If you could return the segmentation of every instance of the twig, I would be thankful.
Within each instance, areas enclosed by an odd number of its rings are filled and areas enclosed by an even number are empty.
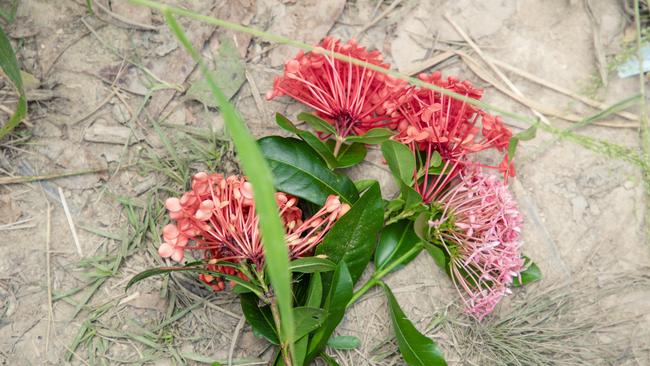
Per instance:
[[[100,109],[110,101],[115,94],[115,92],[112,88],[111,91],[97,106],[90,110],[90,111],[69,124],[70,125],[75,125],[85,120],[95,114]]]
[[[475,74],[501,92],[514,100],[527,107],[542,111],[544,114],[556,117],[574,123],[582,122],[585,118],[572,114],[568,115],[560,112],[549,107],[542,105],[535,101],[517,95],[513,92],[509,90],[499,82],[497,81],[470,56],[460,51],[455,51]],[[639,124],[632,122],[617,122],[595,121],[590,124],[608,127],[621,128],[637,128]]]
[[[99,168],[97,169],[89,169],[81,170],[70,172],[54,173],[50,174],[33,176],[22,176],[4,177],[0,177],[0,185],[16,184],[23,183],[27,183],[45,180],[49,180],[62,178],[81,175],[99,173],[111,170],[108,168]],[[122,167],[121,169],[125,169],[133,166],[136,164],[130,164]]]
[[[252,96],[259,112],[262,116],[264,119],[268,114],[263,101],[260,96],[260,92],[254,79],[251,74],[247,71],[245,71],[245,76],[250,86]]]
[[[435,66],[440,63],[456,55],[453,51],[445,51],[444,52],[434,56],[426,60],[420,62],[412,66],[403,73],[413,76],[418,74],[430,68]]]
[[[378,16],[374,18],[371,22],[365,25],[362,29],[358,31],[354,37],[358,39],[362,34],[370,28],[372,27],[380,21],[396,8],[401,2],[403,0],[394,0],[389,7],[385,10]]]
[[[104,6],[104,5],[97,1],[93,1],[93,3],[96,7],[100,9],[106,13],[110,16],[118,20],[123,23],[124,23],[133,27],[140,28],[146,30],[157,30],[161,28],[159,27],[153,26],[145,24],[140,23],[133,20],[131,20],[113,12]]]
[[[245,323],[245,316],[241,316],[241,317],[233,333],[233,336],[231,340],[228,357],[228,366],[232,366],[232,363],[234,350],[236,346],[239,335],[241,332]]]
[[[600,30],[600,21],[595,15],[592,8],[591,4],[591,0],[584,0],[586,12],[589,17],[592,29],[593,37],[593,41],[597,64],[603,86],[607,86],[608,82],[607,61],[603,49]]]
[[[61,201],[72,235],[78,253],[81,258],[83,258],[83,254],[77,234],[75,226],[66,200],[61,187],[58,187],[58,191]]]
[[[483,60],[510,90],[518,96],[523,98],[525,97],[521,91],[493,64],[486,58],[482,51],[479,47],[464,31],[459,25],[454,22],[448,14],[445,14],[444,17],[455,29],[458,33],[471,47]],[[538,117],[543,122],[548,125],[550,125],[550,123],[546,117],[534,108],[529,106],[534,115]]]
[[[49,354],[48,353],[49,343],[51,330],[53,319],[52,294],[51,267],[50,238],[51,240],[51,206],[48,200],[46,198],[47,207],[46,238],[45,242],[46,256],[46,273],[47,285],[48,307],[48,318],[46,338],[45,347],[45,355]]]
[[[488,59],[495,64],[503,68],[540,85],[570,97],[592,107],[600,109],[604,109],[608,107],[606,104],[587,97],[583,96],[557,84],[548,81],[528,72],[489,56]],[[633,121],[638,121],[640,117],[628,112],[622,111],[615,113],[618,115],[626,119]]]

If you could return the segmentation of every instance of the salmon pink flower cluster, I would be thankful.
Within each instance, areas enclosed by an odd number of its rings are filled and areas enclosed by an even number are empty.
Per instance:
[[[224,176],[220,174],[208,174],[201,171],[192,178],[191,191],[185,193],[179,198],[174,197],[167,199],[165,204],[171,219],[176,221],[164,227],[163,232],[164,243],[159,247],[160,257],[169,258],[181,263],[187,250],[201,252],[209,270],[244,277],[233,268],[222,266],[217,263],[225,261],[236,263],[245,262],[254,266],[255,270],[262,270],[264,263],[264,255],[259,228],[259,219],[256,213],[251,184],[242,176]],[[286,193],[277,192],[275,197],[286,232],[286,240],[291,258],[296,258],[311,254],[334,223],[351,208],[349,204],[341,203],[338,196],[329,196],[324,206],[310,217],[304,217],[302,210],[297,206],[298,199]],[[225,286],[222,280],[214,276],[201,274],[200,278],[217,290],[222,290]]]
[[[521,244],[520,237],[523,219],[515,201],[506,186],[495,175],[488,175],[475,170],[460,174],[459,182],[435,200],[443,209],[441,220],[429,221],[429,226],[434,227],[451,218],[454,224],[450,230],[436,230],[438,239],[450,259],[449,264],[450,275],[464,302],[467,312],[480,320],[492,312],[501,298],[510,292],[509,287],[524,267],[524,260],[520,253]]]

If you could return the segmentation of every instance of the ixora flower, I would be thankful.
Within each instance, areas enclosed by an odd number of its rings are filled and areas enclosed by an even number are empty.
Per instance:
[[[454,177],[463,169],[471,164],[468,156],[483,150],[494,149],[500,152],[505,152],[512,136],[511,132],[503,123],[500,117],[491,115],[465,102],[426,88],[412,87],[394,104],[387,105],[387,112],[397,119],[397,133],[394,138],[410,147],[416,157],[416,161],[421,161],[426,170],[431,162],[434,154],[439,154],[445,164],[446,182],[438,182],[425,176],[415,188],[423,197],[426,203],[431,202],[432,197],[436,196],[449,180]],[[483,93],[481,89],[476,88],[468,81],[460,81],[452,76],[444,80],[440,72],[435,72],[430,75],[422,74],[418,77],[424,81],[472,99],[480,99]],[[481,166],[505,171],[509,174],[514,174],[513,164],[508,164],[507,156],[504,156],[504,162],[498,166]]]
[[[252,187],[245,177],[237,176],[224,177],[220,174],[208,174],[202,172],[193,176],[191,185],[192,190],[183,194],[180,198],[168,198],[165,204],[170,216],[175,222],[164,227],[163,232],[164,243],[159,247],[159,255],[180,262],[184,259],[185,250],[202,250],[208,269],[228,274],[237,274],[235,269],[217,265],[218,261],[229,261],[234,263],[247,262],[253,265],[256,270],[262,270],[264,262],[264,255],[259,228],[259,219],[255,212]],[[298,198],[278,191],[275,196],[286,233],[285,239],[292,259],[310,254],[333,224],[351,208],[348,204],[341,203],[338,196],[329,196],[324,206],[310,217],[304,219],[302,210],[297,207]],[[224,288],[223,281],[208,275],[200,275],[201,279],[210,284],[218,291]]]
[[[272,99],[278,96],[287,95],[315,109],[318,115],[326,120],[334,126],[339,136],[345,137],[352,134],[361,135],[373,128],[388,126],[392,120],[385,113],[384,103],[395,104],[393,100],[405,86],[404,82],[393,77],[358,65],[336,59],[331,53],[339,53],[361,61],[388,69],[390,65],[383,63],[383,57],[379,51],[368,51],[353,40],[343,43],[339,40],[327,37],[322,40],[319,46],[321,52],[299,52],[295,58],[285,62],[284,75],[275,79],[273,89],[267,93],[267,99]]]
[[[521,243],[520,236],[523,219],[515,201],[507,187],[497,176],[484,174],[476,170],[461,174],[459,182],[436,199],[442,210],[441,220],[429,221],[429,225],[435,233],[434,237],[441,245],[449,258],[449,273],[456,288],[463,299],[467,313],[480,320],[492,312],[500,299],[511,292],[509,287],[524,268],[524,259],[520,252]],[[444,221],[451,225],[443,225]]]

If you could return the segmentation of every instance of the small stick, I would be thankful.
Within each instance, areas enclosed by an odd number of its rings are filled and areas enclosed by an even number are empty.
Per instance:
[[[234,331],[229,350],[228,359],[228,366],[232,366],[233,355],[239,335],[241,332],[245,323],[245,316],[241,316],[241,317]]]
[[[20,176],[4,177],[0,177],[0,185],[27,183],[45,180],[49,180],[62,178],[81,175],[98,173],[105,172],[111,170],[108,168],[100,168],[96,169],[87,169],[69,172],[64,172],[33,176]],[[125,169],[133,166],[137,164],[130,164],[122,167],[121,169]]]
[[[562,86],[548,81],[528,72],[511,65],[504,62],[488,56],[488,59],[495,64],[503,68],[540,85],[570,97],[592,107],[600,109],[604,109],[608,107],[607,105],[590,98],[578,94]],[[618,115],[626,119],[633,121],[638,121],[640,117],[628,112],[622,111],[615,113]]]
[[[464,39],[471,47],[483,60],[497,75],[514,93],[520,97],[524,98],[525,97],[521,91],[493,64],[487,60],[481,49],[478,46],[451,18],[448,14],[445,14],[444,17],[455,29]],[[531,107],[529,107],[535,116],[536,115],[543,122],[548,125],[551,125],[547,118],[535,109]]]
[[[48,307],[48,318],[46,338],[45,347],[45,355],[49,354],[48,353],[49,343],[51,330],[53,319],[52,292],[51,269],[51,254],[50,250],[51,228],[51,206],[48,200],[46,199],[47,206],[46,211],[47,209],[46,237],[45,243],[46,255],[46,273],[47,285]]]
[[[420,62],[412,66],[403,73],[414,76],[452,57],[455,56],[455,53],[451,51],[444,51],[444,52],[434,56],[426,60]]]
[[[402,0],[394,0],[389,7],[378,16],[374,18],[371,22],[366,25],[360,30],[358,31],[354,37],[355,38],[357,38],[370,28],[372,27],[385,17],[391,12],[400,4]]]
[[[80,257],[83,258],[83,255],[79,240],[78,239],[76,229],[66,200],[61,187],[58,187],[58,191],[63,208],[70,228],[77,251]]]
[[[153,26],[141,23],[131,20],[113,12],[104,6],[104,5],[97,1],[93,1],[93,4],[105,12],[110,16],[118,20],[123,23],[136,28],[140,28],[146,30],[158,30],[160,27]]]

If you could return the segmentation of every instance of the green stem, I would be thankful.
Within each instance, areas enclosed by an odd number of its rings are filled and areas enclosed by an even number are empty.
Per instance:
[[[422,250],[423,244],[419,242],[412,247],[412,248],[387,266],[374,273],[371,277],[362,287],[355,291],[351,299],[348,303],[347,307],[351,306],[362,296],[369,290],[376,285],[378,285],[385,276],[408,259]]]

